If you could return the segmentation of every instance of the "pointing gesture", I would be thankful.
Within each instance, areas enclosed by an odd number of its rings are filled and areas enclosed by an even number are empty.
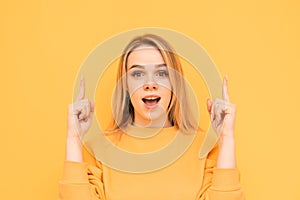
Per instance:
[[[83,100],[85,95],[85,81],[83,77],[82,77],[80,81],[80,89],[77,97],[77,101]]]
[[[222,90],[222,94],[223,98],[225,101],[225,102],[229,102],[230,100],[229,101],[228,88],[228,76],[226,75],[223,80]]]
[[[216,133],[221,137],[233,137],[235,119],[236,107],[234,104],[230,103],[230,100],[228,92],[228,79],[227,75],[226,75],[223,80],[222,89],[222,93],[223,99],[218,99],[217,97],[213,103],[209,98],[207,101],[207,107],[208,111],[210,114],[211,122]]]
[[[69,104],[68,109],[68,137],[77,137],[82,138],[85,133],[87,132],[91,125],[93,115],[94,111],[94,103],[87,99],[85,99],[85,81],[83,77],[82,77],[80,81],[80,87],[78,95],[76,100],[73,104]]]

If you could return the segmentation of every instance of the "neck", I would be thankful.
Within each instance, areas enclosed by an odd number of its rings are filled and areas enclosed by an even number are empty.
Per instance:
[[[161,120],[153,121],[139,120],[135,120],[133,123],[133,125],[139,127],[156,128],[160,128],[165,127],[163,128],[170,127],[173,125],[168,121],[170,120]]]

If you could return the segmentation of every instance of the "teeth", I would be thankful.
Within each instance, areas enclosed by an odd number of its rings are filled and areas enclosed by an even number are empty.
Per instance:
[[[149,97],[144,99],[150,100],[154,100],[158,98],[159,97]]]
[[[151,102],[157,101],[156,102],[160,101],[161,98],[159,97],[146,97],[148,98],[143,98],[142,100],[145,104],[147,100],[148,101],[152,101]]]

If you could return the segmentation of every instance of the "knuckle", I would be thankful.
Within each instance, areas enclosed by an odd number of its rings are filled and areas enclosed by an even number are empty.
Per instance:
[[[85,105],[89,104],[89,99],[81,99],[83,100],[79,100],[78,103]]]

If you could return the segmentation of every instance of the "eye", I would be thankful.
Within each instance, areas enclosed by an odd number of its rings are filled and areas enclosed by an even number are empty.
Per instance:
[[[157,76],[162,77],[168,77],[168,72],[164,70],[159,71],[157,72]]]
[[[144,73],[140,71],[135,71],[131,74],[133,77],[137,77],[136,78],[144,76]]]

